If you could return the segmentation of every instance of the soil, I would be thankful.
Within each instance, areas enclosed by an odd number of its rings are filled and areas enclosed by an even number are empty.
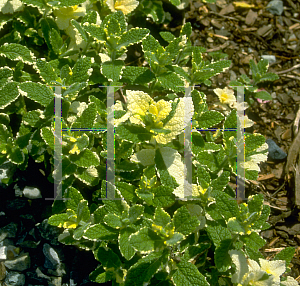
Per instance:
[[[232,63],[231,69],[213,78],[211,87],[202,86],[198,89],[206,94],[209,105],[219,102],[212,89],[227,87],[230,81],[238,78],[243,74],[249,75],[249,62],[251,58],[257,63],[263,55],[275,56],[275,61],[269,64],[269,71],[279,74],[279,79],[262,87],[273,96],[273,101],[262,103],[256,100],[246,111],[246,115],[256,123],[247,132],[261,133],[265,138],[274,140],[279,147],[288,154],[296,134],[293,127],[299,106],[300,100],[299,90],[300,72],[299,56],[300,44],[300,2],[289,0],[283,1],[284,10],[281,15],[274,15],[265,8],[270,1],[256,0],[237,1],[240,3],[249,4],[244,7],[237,6],[233,0],[217,0],[215,4],[204,3],[190,0],[189,6],[183,10],[178,10],[164,1],[164,10],[171,12],[172,20],[169,24],[158,25],[154,23],[150,25],[145,22],[139,22],[139,26],[143,25],[151,30],[151,32],[162,44],[166,44],[159,35],[158,31],[169,31],[178,36],[183,22],[191,22],[193,30],[191,37],[192,44],[206,48],[207,52],[202,55],[209,57],[208,52],[219,51],[227,54]],[[290,265],[291,271],[287,274],[300,281],[300,201],[296,202],[296,193],[300,197],[300,191],[295,182],[295,171],[285,175],[284,170],[288,159],[274,162],[268,158],[268,161],[260,164],[260,171],[258,181],[246,181],[246,195],[262,193],[265,201],[271,208],[271,212],[268,222],[272,225],[269,229],[260,233],[267,243],[261,251],[266,259],[271,259],[284,248],[293,246],[296,250]],[[138,61],[138,65],[144,64],[144,59],[141,55],[141,48],[138,44],[131,47],[128,58],[128,62]],[[291,151],[295,152],[295,148]]]

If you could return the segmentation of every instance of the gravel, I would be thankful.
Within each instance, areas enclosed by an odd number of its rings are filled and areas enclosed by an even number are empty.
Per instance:
[[[54,191],[54,186],[39,171],[38,163],[32,162],[29,163],[26,171],[15,170],[11,171],[11,164],[6,162],[0,166],[0,181],[9,176],[18,177],[9,187],[0,182],[0,283],[5,282],[7,286],[40,285],[71,286],[82,285],[100,285],[90,281],[88,276],[99,264],[91,251],[82,250],[74,246],[67,246],[58,242],[58,235],[62,233],[62,229],[49,225],[47,222],[52,213],[52,205],[53,201],[44,199],[53,197]],[[109,283],[101,285],[111,285],[111,281]]]

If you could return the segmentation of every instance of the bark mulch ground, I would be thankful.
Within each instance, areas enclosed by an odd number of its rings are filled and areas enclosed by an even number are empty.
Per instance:
[[[217,0],[215,4],[211,4],[190,0],[189,6],[180,11],[164,2],[165,11],[170,11],[173,20],[168,24],[156,25],[151,31],[155,37],[160,38],[158,31],[172,31],[177,37],[184,22],[191,22],[193,29],[191,37],[192,44],[204,47],[208,50],[203,56],[207,56],[209,52],[219,51],[228,54],[228,59],[232,60],[232,67],[227,71],[213,78],[211,87],[199,87],[205,93],[210,104],[217,103],[216,95],[212,92],[214,88],[223,88],[242,74],[249,74],[249,62],[252,58],[256,63],[264,56],[271,58],[268,72],[278,73],[279,79],[274,82],[263,86],[273,97],[273,101],[263,103],[255,101],[245,112],[255,123],[248,132],[257,132],[275,141],[278,146],[288,154],[287,158],[276,162],[269,160],[260,165],[261,170],[258,181],[246,181],[246,194],[251,195],[260,193],[264,195],[265,201],[271,208],[271,214],[268,221],[271,225],[270,229],[261,233],[268,243],[261,251],[267,259],[271,259],[282,249],[289,246],[295,247],[296,251],[290,266],[291,270],[290,275],[300,282],[300,177],[299,172],[300,160],[298,156],[300,145],[300,132],[298,132],[300,115],[299,105],[300,101],[299,87],[300,79],[300,16],[300,5],[298,1],[287,0],[283,1],[283,11],[281,15],[274,15],[265,8],[270,1],[258,0],[233,1],[229,0]],[[141,48],[134,46],[134,53],[142,66]],[[291,172],[284,172],[287,167]],[[129,56],[129,61],[135,58]]]

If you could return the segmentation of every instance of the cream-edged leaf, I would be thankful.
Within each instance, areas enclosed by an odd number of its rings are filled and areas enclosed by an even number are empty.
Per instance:
[[[116,10],[119,10],[123,12],[125,16],[131,12],[136,9],[139,4],[139,2],[135,0],[107,0],[106,2],[109,8],[112,12],[116,12]]]

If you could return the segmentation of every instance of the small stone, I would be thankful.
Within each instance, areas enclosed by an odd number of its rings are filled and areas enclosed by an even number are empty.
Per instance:
[[[42,198],[41,192],[38,188],[30,187],[25,187],[23,191],[24,198],[25,197],[31,199],[35,199]]]
[[[234,8],[233,4],[229,4],[229,5],[222,9],[219,13],[220,15],[224,15],[229,14],[235,11],[235,6]]]
[[[269,159],[274,160],[282,160],[286,158],[287,156],[287,154],[279,147],[278,146],[272,139],[267,139],[266,142],[268,144],[269,148],[268,153],[269,151],[269,156],[268,154]]]
[[[289,235],[284,231],[277,230],[276,233],[280,236],[285,239],[288,239],[289,237]]]
[[[227,4],[225,0],[217,0],[216,3],[216,5],[220,8],[225,8]]]
[[[237,79],[237,76],[235,72],[231,70],[229,72],[230,76],[230,80],[233,81]]]
[[[271,25],[264,26],[260,28],[257,30],[257,34],[260,36],[264,36],[265,35],[272,29],[272,25],[270,24]]]
[[[218,29],[221,29],[223,26],[220,22],[214,19],[212,19],[211,22],[212,25]]]
[[[11,270],[19,271],[23,271],[29,268],[30,268],[30,258],[29,253],[24,253],[22,254],[16,258],[12,260],[8,260],[4,262],[4,263],[6,267],[7,268]]]
[[[16,286],[21,286],[25,285],[25,276],[24,274],[12,271],[10,271],[7,275],[5,281],[5,282],[7,285]]]
[[[283,2],[280,0],[271,0],[273,1],[269,2],[266,8],[266,10],[267,10],[274,15],[276,15],[280,16],[282,13],[284,8],[283,7]]]
[[[276,63],[276,57],[273,55],[262,55],[261,58],[264,59],[269,60],[267,61],[271,64]]]
[[[253,11],[250,9],[246,17],[245,21],[246,25],[250,26],[254,26],[253,25],[255,22],[258,16],[258,13]]]

